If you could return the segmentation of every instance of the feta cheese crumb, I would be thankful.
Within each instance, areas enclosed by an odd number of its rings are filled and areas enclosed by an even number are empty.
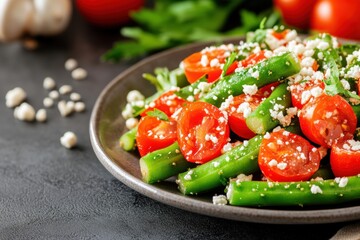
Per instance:
[[[78,93],[74,92],[70,94],[70,98],[71,100],[76,102],[77,101],[81,100],[81,95]]]
[[[256,94],[256,93],[258,90],[257,86],[254,84],[252,85],[243,85],[243,92],[248,95],[252,95]]]
[[[78,65],[78,62],[74,59],[72,58],[68,58],[70,59],[66,60],[64,66],[66,70],[71,71],[75,69]]]
[[[49,96],[50,98],[55,100],[59,98],[60,95],[58,91],[56,90],[52,90],[49,94]]]
[[[144,95],[139,92],[141,91],[136,90],[132,90],[130,91],[129,91],[126,98],[128,103],[138,101],[140,100],[144,100],[145,99]]]
[[[310,190],[312,194],[322,194],[323,193],[320,187],[316,185],[312,185]]]
[[[339,184],[337,185],[341,188],[346,187],[346,186],[348,182],[348,178],[346,177],[340,177],[342,178],[337,177],[336,179],[335,177],[335,182]]]
[[[73,79],[76,80],[82,80],[86,78],[88,74],[86,70],[82,68],[78,68],[74,69],[71,73]]]
[[[72,90],[72,86],[68,85],[64,85],[59,88],[59,93],[63,95],[70,93]]]
[[[36,113],[36,117],[35,115],[36,121],[41,122],[45,122],[47,119],[47,113],[45,109],[39,109]]]
[[[128,129],[132,129],[136,127],[137,126],[139,122],[137,118],[130,118],[126,120],[125,124]]]
[[[6,101],[6,105],[8,108],[12,108],[17,106],[21,104],[25,99],[26,99],[27,95],[23,88],[17,87],[13,89],[8,91],[5,97]]]
[[[77,112],[83,112],[86,108],[85,103],[83,102],[76,102],[74,106],[74,110]]]
[[[49,108],[53,106],[54,104],[54,103],[53,99],[49,97],[45,97],[43,101],[43,103],[44,107]]]
[[[43,88],[47,90],[51,90],[55,88],[56,84],[55,80],[54,79],[50,77],[46,77],[43,81]]]
[[[34,120],[35,118],[35,109],[29,104],[25,102],[19,106],[15,108],[14,113],[14,117],[19,120],[24,121],[29,121],[29,122]]]
[[[76,146],[77,144],[77,136],[75,135],[76,134],[70,131],[67,131],[60,139],[60,143],[65,147],[69,149],[70,149]]]
[[[61,115],[61,116],[65,117],[71,114],[74,108],[74,107],[71,103],[67,102],[64,100],[58,102],[58,109]]]
[[[227,199],[225,195],[217,195],[213,196],[212,200],[214,205],[226,205],[228,203]]]

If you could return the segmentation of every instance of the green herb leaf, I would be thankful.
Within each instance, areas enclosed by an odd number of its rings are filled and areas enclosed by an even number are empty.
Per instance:
[[[230,56],[227,58],[223,68],[221,76],[223,76],[221,77],[225,76],[229,68],[234,62],[236,59],[237,53],[235,52],[231,52]]]
[[[162,111],[158,109],[155,108],[154,110],[146,112],[147,115],[153,117],[155,117],[161,120],[165,121],[169,121],[169,119],[167,115]]]

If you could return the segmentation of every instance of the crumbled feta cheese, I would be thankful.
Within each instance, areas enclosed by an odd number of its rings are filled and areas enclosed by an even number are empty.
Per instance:
[[[82,80],[86,78],[88,74],[86,70],[82,68],[78,68],[74,69],[71,73],[73,79],[76,80]]]
[[[46,77],[43,81],[43,88],[47,90],[51,90],[55,88],[56,87],[56,83],[54,79],[50,77]]]
[[[80,101],[81,99],[81,95],[79,93],[73,92],[70,94],[70,100],[74,101],[77,102],[75,101]]]
[[[323,193],[320,187],[316,185],[312,185],[310,189],[311,193],[314,194],[322,194]]]
[[[228,203],[227,199],[225,195],[216,195],[212,197],[212,201],[214,205],[226,205]]]
[[[53,91],[49,92],[49,97],[52,99],[57,100],[58,99],[60,95],[58,91],[56,90],[51,90]]]
[[[72,86],[68,85],[64,85],[59,88],[59,93],[63,95],[68,94],[72,91],[73,87],[72,89]]]
[[[338,182],[338,186],[341,188],[346,187],[346,186],[348,182],[348,178],[346,177],[338,177],[334,179],[337,184]]]
[[[72,58],[68,58],[70,59],[66,60],[64,66],[66,70],[71,71],[75,69],[78,65],[78,62],[74,59]]]
[[[61,116],[65,117],[69,115],[73,112],[74,108],[74,105],[70,103],[65,101],[66,100],[62,100],[58,102],[58,109],[61,115]]]
[[[139,122],[137,118],[130,118],[126,120],[125,123],[125,124],[128,129],[132,129],[136,127],[137,126]]]
[[[281,170],[283,170],[287,167],[287,163],[283,162],[281,162],[277,164],[277,168]]]
[[[47,113],[45,109],[40,109],[36,112],[36,116],[35,117],[38,122],[45,122],[47,119]]]
[[[77,144],[77,137],[74,132],[69,131],[67,132],[65,132],[63,136],[60,139],[60,143],[65,147],[69,149],[70,149],[76,146]]]
[[[44,107],[49,108],[53,106],[54,104],[54,103],[53,99],[49,97],[45,97],[43,100],[43,103]]]
[[[141,100],[144,100],[145,99],[144,95],[137,90],[132,90],[130,91],[129,91],[126,98],[129,103]]]
[[[11,108],[15,107],[19,105],[25,100],[27,96],[27,95],[23,88],[17,87],[13,89],[8,91],[6,94],[5,98],[6,102],[6,106],[10,108]]]
[[[257,86],[254,84],[252,85],[243,85],[243,92],[248,95],[252,95],[256,94],[256,93],[258,90]]]
[[[23,102],[20,106],[16,107],[14,111],[14,117],[19,120],[26,121],[33,121],[35,118],[35,109],[29,104],[25,102]]]
[[[253,174],[247,175],[240,173],[242,174],[239,174],[236,178],[236,183],[238,184],[245,181],[252,181],[253,177],[253,175],[251,175]]]

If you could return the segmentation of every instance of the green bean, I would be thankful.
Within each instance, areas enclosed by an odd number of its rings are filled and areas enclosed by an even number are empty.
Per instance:
[[[255,136],[255,137],[234,148],[209,162],[205,163],[178,175],[177,183],[181,192],[187,195],[192,195],[211,190],[217,187],[226,185],[226,183],[230,177],[234,177],[241,173],[248,174],[258,171],[258,167],[257,158],[262,138],[262,136]]]
[[[291,106],[291,97],[290,93],[287,89],[287,83],[283,83],[278,86],[275,89],[268,98],[263,101],[246,119],[246,123],[250,130],[258,134],[263,134],[268,131],[279,125],[278,117],[284,117],[286,114],[286,109]]]
[[[186,160],[181,153],[177,141],[171,145],[165,148],[151,152],[141,158],[140,159],[140,167],[142,175],[143,180],[148,183],[154,183],[168,178],[186,170],[191,167],[194,167],[194,165]]]
[[[279,56],[272,57],[259,63],[254,66],[245,69],[223,78],[217,81],[214,86],[206,95],[201,98],[201,102],[202,101],[208,102],[218,107],[231,95],[235,96],[243,93],[244,85],[255,85],[259,88],[266,85],[288,77],[294,75],[300,71],[300,65],[298,60],[296,56],[292,53],[289,52]]]
[[[230,182],[227,189],[227,197],[230,205],[245,206],[297,206],[335,204],[337,204],[354,200],[360,199],[360,176],[354,176],[352,177],[337,178],[329,180],[298,182],[280,182],[252,181],[240,181],[233,178]]]
[[[134,150],[136,145],[136,141],[137,127],[131,129],[125,133],[120,137],[119,142],[120,146],[126,151],[130,151]]]

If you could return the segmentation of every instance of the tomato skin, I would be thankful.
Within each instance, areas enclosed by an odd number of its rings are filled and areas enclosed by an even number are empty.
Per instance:
[[[227,122],[226,115],[219,109],[211,104],[204,102],[190,102],[183,108],[178,117],[177,130],[177,139],[182,153],[187,161],[202,164],[209,161],[218,156],[221,155],[221,151],[223,147],[228,141],[230,131]]]
[[[239,65],[245,68],[252,66],[261,61],[265,59],[266,59],[265,52],[264,50],[263,50],[256,53],[250,55],[239,63]]]
[[[232,102],[226,110],[228,114],[228,120],[230,129],[238,136],[245,139],[249,139],[257,135],[249,129],[246,123],[246,117],[247,113],[244,114],[243,108],[241,111],[241,105],[244,104],[246,105],[245,112],[247,108],[252,111],[256,109],[260,104],[263,100],[265,98],[269,96],[274,88],[280,83],[275,81],[275,83],[269,84],[259,89],[255,95],[249,96],[245,95],[247,94],[242,94],[238,96],[235,96]]]
[[[202,77],[206,75],[208,82],[213,82],[217,80],[221,75],[222,71],[221,67],[217,64],[212,65],[209,63],[213,60],[217,60],[219,64],[224,64],[228,56],[229,51],[224,49],[217,48],[217,49],[194,53],[187,57],[183,60],[184,70],[185,75],[190,83],[192,83],[196,81]],[[227,69],[227,74],[233,73],[237,67],[237,62],[235,62]],[[202,63],[202,59],[203,57],[207,59],[207,64]]]
[[[357,118],[350,104],[339,95],[331,96],[324,94],[312,101],[313,102],[308,102],[302,109],[299,116],[300,126],[302,131],[307,138],[313,142],[322,146],[330,148],[332,144],[339,140],[348,138],[354,134],[357,123]]]
[[[180,97],[175,94],[175,92],[170,90],[170,91],[165,92],[158,97],[158,98],[154,100],[150,107],[146,109],[139,115],[144,116],[146,116],[146,113],[155,109],[155,108],[163,112],[169,117],[171,117],[178,109],[182,107],[187,101]]]
[[[341,177],[354,176],[360,173],[360,150],[358,147],[355,149],[351,149],[352,143],[356,143],[359,147],[360,142],[353,140],[349,140],[345,141],[341,141],[333,145],[331,149],[330,156],[330,165],[333,172],[336,177]]]
[[[310,20],[312,12],[313,6],[314,6],[316,1],[314,0],[274,0],[275,7],[280,10],[284,19],[284,20],[288,25],[299,28],[304,29],[308,28],[310,24]]]
[[[129,13],[132,11],[139,10],[144,4],[145,0],[76,0],[76,5],[80,12],[85,18],[89,22],[97,26],[104,27],[115,27],[130,21],[130,17]]]
[[[140,119],[139,123],[136,137],[136,141],[140,156],[144,156],[148,153],[156,150],[164,148],[170,145],[175,142],[177,138],[176,129],[176,121],[172,120],[168,121],[161,120],[155,117],[149,116],[145,116]]]
[[[318,169],[320,164],[321,156],[320,152],[305,139],[300,136],[280,129],[279,131],[270,133],[269,137],[264,137],[260,146],[258,161],[260,169],[266,178],[272,181],[284,182],[301,181],[308,180]]]
[[[316,30],[322,32],[326,32],[335,36],[350,39],[360,40],[360,19],[358,15],[360,7],[360,1],[356,0],[348,0],[344,1],[336,0],[318,0],[315,5],[313,11],[311,19],[311,29]]]
[[[322,89],[322,93],[325,88],[325,84],[323,81],[319,80],[308,80],[308,81],[301,83],[297,83],[290,86],[291,95],[292,103],[293,106],[299,108],[297,109],[302,109],[304,105],[310,101],[312,101],[316,98],[311,94],[311,90]],[[304,91],[308,91],[309,97],[303,99],[302,95],[306,92]]]

